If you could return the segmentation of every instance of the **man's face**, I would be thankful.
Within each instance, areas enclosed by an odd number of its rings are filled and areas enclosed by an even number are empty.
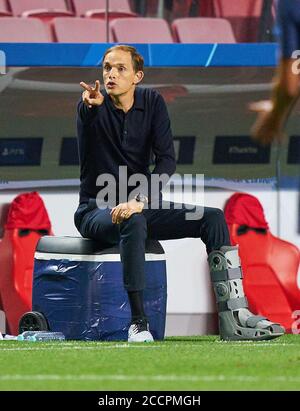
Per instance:
[[[104,84],[106,91],[109,95],[118,96],[125,94],[133,88],[140,81],[142,77],[142,71],[136,73],[133,68],[133,64],[130,52],[128,52],[121,50],[114,50],[107,54],[103,62],[103,76]]]

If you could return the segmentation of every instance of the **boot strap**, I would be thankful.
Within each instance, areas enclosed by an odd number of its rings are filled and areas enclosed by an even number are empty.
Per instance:
[[[240,267],[236,267],[238,268],[233,268],[225,270],[215,271],[212,272],[212,281],[215,282],[226,281],[230,280],[241,279],[243,278],[242,271]]]
[[[229,310],[236,310],[242,308],[248,308],[248,302],[246,297],[241,297],[243,298],[238,298],[230,299],[226,301],[222,301],[218,302],[218,311],[221,312]]]
[[[254,316],[249,317],[246,321],[246,325],[249,327],[254,328],[257,326],[258,322],[263,321],[261,320],[265,320],[269,321],[268,320],[266,317],[253,315]]]

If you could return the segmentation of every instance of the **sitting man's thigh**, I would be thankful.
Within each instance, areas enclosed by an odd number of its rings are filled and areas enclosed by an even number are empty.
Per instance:
[[[84,217],[82,221],[81,228],[81,233],[84,237],[93,239],[101,242],[105,244],[117,244],[120,239],[119,225],[112,223],[112,218],[110,214],[110,209],[103,209],[95,208],[87,213]]]
[[[178,203],[171,203],[169,209],[160,208],[156,210],[154,209],[145,210],[144,212],[147,220],[148,232],[148,238],[160,240],[175,239],[190,237],[198,238],[200,235],[201,220],[203,216],[205,208],[201,206],[197,207]]]

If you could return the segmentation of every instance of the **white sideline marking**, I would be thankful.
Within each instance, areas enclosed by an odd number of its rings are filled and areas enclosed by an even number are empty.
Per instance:
[[[59,344],[51,346],[31,347],[6,348],[2,348],[1,347],[0,352],[5,351],[30,351],[57,350],[95,350],[99,351],[103,349],[123,349],[140,348],[144,349],[155,348],[161,348],[162,346],[155,345],[151,345],[151,346],[146,343],[144,343],[148,345],[130,345],[110,346],[95,346],[91,347],[77,346],[71,346],[67,347],[61,346]]]
[[[124,375],[120,374],[110,375],[70,375],[44,374],[28,375],[14,374],[8,375],[0,375],[0,381],[56,381],[67,381],[65,380],[74,381],[102,381],[106,380],[125,381],[180,381],[203,382],[223,381],[244,382],[256,382],[260,381],[265,382],[300,382],[300,377],[279,376],[269,377],[265,377],[241,375],[234,376],[222,375],[205,375],[201,376],[181,375],[152,375],[147,376],[135,375]]]
[[[47,346],[43,346],[44,343],[32,342],[23,342],[22,340],[21,344],[33,344],[36,346],[10,347],[2,347],[0,342],[0,356],[2,351],[26,351],[61,350],[95,350],[99,351],[103,349],[149,349],[168,348],[172,345],[172,348],[195,348],[199,349],[208,348],[199,342],[199,344],[175,344],[171,343],[163,344],[159,344],[143,343],[137,344],[133,343],[129,343],[110,345],[102,345],[100,342],[93,346],[75,345],[68,343],[57,342],[56,344],[47,344]],[[252,343],[248,344],[244,343],[239,346],[242,347],[269,347],[295,346],[300,344],[290,343],[278,343],[274,344],[270,343]],[[227,347],[236,348],[232,345],[226,344]],[[42,344],[38,346],[34,344]]]

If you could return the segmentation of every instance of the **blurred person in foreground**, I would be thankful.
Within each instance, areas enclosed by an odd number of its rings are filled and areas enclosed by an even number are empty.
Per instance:
[[[145,239],[165,240],[189,237],[200,238],[205,243],[212,280],[217,300],[221,338],[227,340],[255,340],[275,338],[285,333],[283,327],[260,316],[256,316],[249,311],[242,283],[242,274],[237,247],[232,247],[223,212],[218,208],[201,207],[202,213],[196,218],[187,218],[187,213],[192,209],[183,204],[169,202],[169,208],[164,208],[160,189],[153,190],[152,181],[157,177],[165,176],[164,185],[175,172],[176,164],[174,146],[169,117],[165,103],[161,95],[153,89],[138,87],[144,76],[144,65],[143,58],[133,46],[117,45],[106,50],[102,62],[104,90],[100,91],[100,81],[96,81],[94,86],[81,82],[83,90],[82,98],[78,105],[77,120],[80,166],[80,194],[79,205],[74,216],[75,225],[82,236],[93,239],[107,246],[119,244],[124,278],[124,286],[128,294],[132,317],[128,333],[128,342],[137,342],[153,341],[144,307],[143,292],[145,285]],[[107,200],[98,196],[105,190],[104,177],[106,182],[109,176],[115,183],[115,187],[105,194],[113,196],[113,201],[102,207]],[[131,176],[144,177],[151,184],[140,185],[135,189],[128,183]],[[151,152],[155,155],[155,165],[151,174],[149,169]],[[125,198],[121,198],[120,189],[130,194]],[[124,167],[121,173],[120,166]]]
[[[257,102],[250,104],[250,109],[259,113],[251,132],[253,138],[263,145],[271,144],[274,141],[281,142],[284,138],[284,134],[283,130],[286,122],[299,96],[300,72],[300,0],[279,0],[277,4],[277,15],[280,38],[281,55],[280,60],[273,83],[271,99]]]

